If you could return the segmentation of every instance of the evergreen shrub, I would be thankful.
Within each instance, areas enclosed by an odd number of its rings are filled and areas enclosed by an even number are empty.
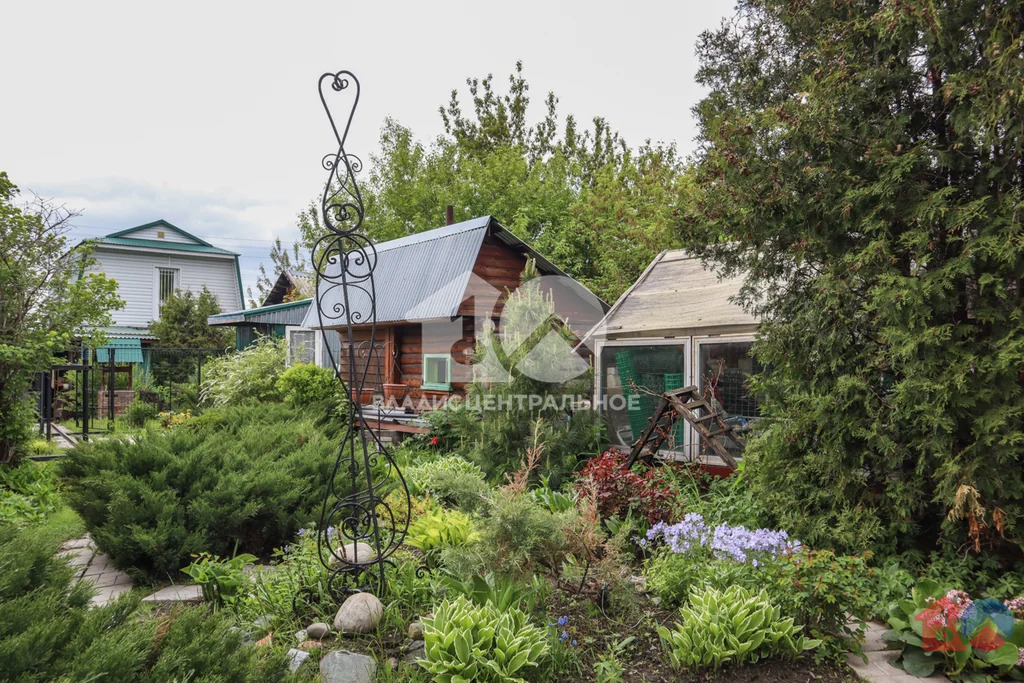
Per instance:
[[[130,440],[112,439],[80,445],[60,464],[60,472],[67,486],[67,502],[82,516],[98,547],[119,566],[145,576],[177,578],[178,570],[189,563],[191,554],[210,553],[229,557],[237,551],[265,555],[319,515],[322,494],[338,447],[336,434],[306,416],[302,410],[282,404],[258,404],[211,410],[168,432],[150,430]]]
[[[44,524],[18,530],[10,526],[0,527],[0,669],[6,681],[81,681],[104,680],[151,682],[201,680],[238,683],[281,680],[286,674],[286,660],[283,653],[241,646],[241,633],[231,631],[226,612],[211,613],[208,607],[186,607],[158,616],[140,607],[138,595],[129,595],[108,606],[91,610],[87,605],[93,590],[88,582],[72,584],[73,570],[55,554],[63,537],[57,525]]]

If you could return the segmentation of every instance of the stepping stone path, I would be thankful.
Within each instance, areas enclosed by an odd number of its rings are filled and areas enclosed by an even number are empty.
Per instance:
[[[70,540],[63,544],[58,556],[67,557],[71,566],[77,570],[75,582],[86,581],[94,584],[96,592],[90,601],[90,606],[97,607],[105,606],[116,600],[119,595],[132,589],[132,580],[127,574],[110,565],[107,556],[99,552],[87,534],[82,538]]]
[[[91,607],[101,607],[111,604],[122,594],[132,589],[133,585],[129,575],[113,566],[106,555],[98,551],[88,534],[83,537],[65,542],[56,555],[68,558],[70,566],[76,569],[75,582],[85,581],[93,583],[96,592],[89,603]],[[163,588],[144,598],[143,602],[159,603],[172,602],[199,602],[203,599],[201,585],[182,585]]]
[[[899,655],[899,650],[887,650],[889,643],[882,638],[882,634],[889,630],[888,626],[879,622],[868,622],[868,627],[863,645],[863,653],[869,658],[866,664],[863,659],[852,654],[847,654],[847,663],[862,680],[874,683],[912,683],[918,681],[949,681],[946,677],[937,673],[927,678],[917,678],[893,666]]]

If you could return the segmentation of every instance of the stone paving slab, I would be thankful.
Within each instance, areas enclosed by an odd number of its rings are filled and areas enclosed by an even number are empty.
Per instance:
[[[65,542],[57,555],[68,559],[69,564],[77,569],[76,583],[80,581],[87,581],[93,584],[96,590],[88,605],[94,607],[107,606],[122,594],[132,589],[132,581],[129,575],[115,568],[111,565],[107,556],[99,552],[88,535]]]
[[[143,602],[157,603],[172,602],[200,602],[203,600],[202,587],[194,584],[189,585],[171,586],[166,587],[144,598]]]
[[[884,624],[877,622],[869,622],[862,650],[869,662],[865,663],[862,658],[852,654],[847,654],[847,663],[862,680],[869,681],[873,683],[911,683],[915,681],[948,681],[947,677],[937,673],[930,677],[922,679],[913,676],[892,665],[899,658],[899,650],[887,650],[889,643],[882,638],[882,634],[891,629]]]

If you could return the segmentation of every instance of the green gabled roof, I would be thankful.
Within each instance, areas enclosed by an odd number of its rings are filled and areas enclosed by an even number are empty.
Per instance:
[[[168,242],[157,240],[120,237],[108,237],[97,238],[89,241],[94,244],[146,248],[216,254],[237,257],[238,253],[204,244],[193,244],[181,242]]]
[[[149,223],[108,234],[106,237],[125,237],[133,232],[154,227],[161,226],[165,228],[176,232],[181,235],[193,240],[202,245],[212,247],[213,245],[177,227],[163,219],[159,219]]]

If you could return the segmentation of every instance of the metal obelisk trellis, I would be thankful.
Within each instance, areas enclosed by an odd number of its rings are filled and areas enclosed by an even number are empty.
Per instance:
[[[359,99],[360,84],[350,71],[323,74],[319,80],[319,95],[337,142],[337,150],[323,157],[322,166],[329,173],[321,203],[321,217],[326,234],[316,242],[311,255],[317,278],[315,303],[322,333],[327,342],[327,335],[342,334],[341,350],[337,359],[325,342],[336,376],[350,400],[341,447],[327,484],[318,533],[319,560],[329,569],[329,592],[338,599],[346,593],[362,590],[381,596],[386,588],[385,568],[391,556],[404,539],[408,528],[410,500],[405,481],[392,457],[364,417],[359,402],[373,359],[373,341],[376,331],[376,292],[373,279],[378,256],[371,240],[361,232],[365,211],[355,176],[361,169],[361,160],[345,151],[345,143]],[[399,505],[406,507],[397,524],[395,512],[384,500],[383,491],[397,487],[401,493]],[[357,352],[357,331],[369,334],[371,352],[363,360]]]

